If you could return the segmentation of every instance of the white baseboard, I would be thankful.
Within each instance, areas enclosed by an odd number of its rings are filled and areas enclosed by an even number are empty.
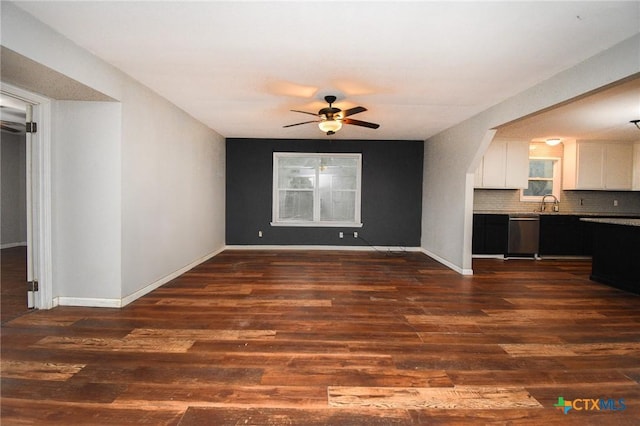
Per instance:
[[[221,248],[198,259],[189,264],[129,295],[121,299],[93,298],[63,297],[56,297],[53,301],[54,306],[71,306],[90,307],[113,308],[119,308],[123,307],[174,279],[200,264],[222,252],[226,248]]]
[[[456,265],[425,249],[421,247],[421,251],[426,255],[432,258],[438,262],[449,268],[462,275],[473,275],[473,270],[471,269],[461,268]]]
[[[114,308],[121,308],[121,299],[91,298],[63,297],[56,297],[54,300],[54,306],[64,306],[87,307]]]
[[[505,258],[506,257],[502,254],[474,254],[473,253],[472,258],[485,259],[497,259],[504,260]]]
[[[338,246],[316,245],[229,245],[224,248],[230,250],[325,250],[338,251],[342,250],[349,251],[368,251],[397,252],[401,251],[414,252],[419,252],[422,250],[418,247],[383,246]]]
[[[25,247],[27,246],[27,242],[25,241],[26,242],[21,242],[7,243],[0,245],[0,249],[5,249],[17,247]]]

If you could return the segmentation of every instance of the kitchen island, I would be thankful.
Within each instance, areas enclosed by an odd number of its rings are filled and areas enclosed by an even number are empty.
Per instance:
[[[593,235],[592,258],[592,271],[590,279],[610,285],[640,295],[640,219],[606,218],[581,218],[583,222],[588,222],[592,229]]]

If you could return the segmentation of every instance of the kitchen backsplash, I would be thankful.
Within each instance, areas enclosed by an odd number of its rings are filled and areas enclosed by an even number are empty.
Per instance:
[[[607,191],[562,191],[559,205],[561,213],[579,213],[635,214],[640,215],[640,192],[624,191],[619,192]],[[539,209],[540,203],[526,202],[520,201],[520,190],[502,190],[474,189],[474,211],[531,212]],[[614,200],[618,205],[614,207]]]

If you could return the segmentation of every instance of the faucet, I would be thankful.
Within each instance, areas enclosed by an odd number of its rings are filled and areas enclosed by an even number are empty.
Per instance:
[[[559,201],[555,195],[551,194],[545,194],[542,198],[541,204],[540,207],[540,211],[543,212],[546,210],[546,198],[548,197],[552,197],[554,201],[553,208],[554,213],[559,211]]]

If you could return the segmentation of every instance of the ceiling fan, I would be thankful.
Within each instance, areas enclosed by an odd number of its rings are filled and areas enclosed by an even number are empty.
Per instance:
[[[290,110],[293,112],[297,112],[312,115],[318,119],[283,126],[284,128],[311,123],[318,123],[319,128],[328,135],[332,135],[339,130],[340,130],[343,124],[348,124],[375,129],[379,128],[379,124],[348,118],[349,116],[366,111],[368,110],[361,106],[351,108],[344,111],[331,105],[337,100],[335,96],[328,95],[324,97],[329,106],[321,109],[316,113],[297,110]]]

